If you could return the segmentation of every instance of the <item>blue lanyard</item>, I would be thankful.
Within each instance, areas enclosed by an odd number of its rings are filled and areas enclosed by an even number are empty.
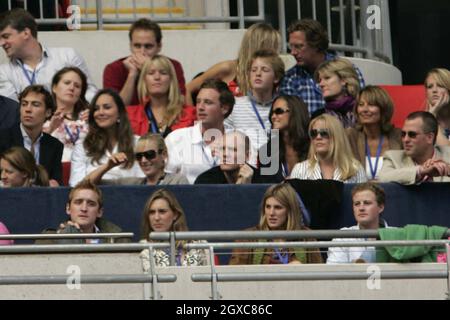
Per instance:
[[[255,114],[256,114],[258,120],[263,129],[266,130],[264,123],[258,111],[254,101],[250,98],[249,99],[250,101]]]
[[[156,123],[156,120],[151,110],[151,107],[149,103],[145,108],[146,113],[148,118],[150,122],[150,128],[152,133],[160,133],[160,132]]]
[[[74,145],[77,140],[78,140],[80,133],[80,129],[77,125],[76,129],[77,131],[75,135],[74,134],[73,136],[71,131],[65,123],[64,126],[66,132],[69,136],[70,140]]]
[[[367,135],[365,138],[366,154],[366,155],[368,159],[370,171],[372,178],[373,181],[375,179],[378,166],[379,160],[381,153],[384,137],[385,136],[381,135],[378,146],[376,154],[375,167],[374,169],[373,167],[371,157],[370,150],[367,139]]]
[[[206,158],[207,161],[209,165],[212,165],[213,167],[217,166],[217,165],[216,161],[212,155],[211,155],[213,159],[213,160],[212,164],[211,161],[210,161],[208,156],[205,150],[204,142],[202,142],[202,150],[204,158]]]
[[[33,71],[32,76],[30,79],[29,73],[25,68],[22,62],[21,66],[22,70],[28,81],[30,85],[33,85],[35,82],[36,74],[36,70]]]
[[[275,252],[279,260],[282,264],[288,264],[289,260],[289,256],[288,252],[282,253],[276,248],[275,247]]]
[[[281,164],[282,166],[282,172],[284,178],[285,176],[285,178],[289,176],[289,172],[287,162],[285,162]]]

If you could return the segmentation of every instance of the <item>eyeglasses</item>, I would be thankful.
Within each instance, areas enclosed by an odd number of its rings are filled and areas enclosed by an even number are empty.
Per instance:
[[[151,160],[155,158],[156,158],[157,154],[158,154],[162,151],[158,150],[159,151],[152,150],[148,150],[144,152],[135,153],[135,158],[136,156],[137,161],[141,161],[144,156],[147,160]]]
[[[272,114],[279,115],[281,115],[285,113],[289,113],[291,111],[288,109],[277,108],[272,110]]]
[[[287,47],[292,53],[293,50],[298,51],[296,52],[303,50],[301,49],[305,48],[305,45],[304,44],[289,44],[288,42]]]
[[[327,129],[311,129],[309,133],[310,137],[313,139],[317,138],[318,135],[325,139],[329,139],[330,135],[329,130]]]
[[[401,133],[401,137],[404,138],[407,136],[412,139],[416,138],[418,136],[416,135],[422,134],[414,131],[402,131]]]

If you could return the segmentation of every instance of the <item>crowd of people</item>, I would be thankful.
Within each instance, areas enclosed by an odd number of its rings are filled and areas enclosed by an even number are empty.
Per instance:
[[[70,163],[69,185],[73,187],[66,207],[71,219],[52,232],[64,232],[68,227],[83,232],[102,232],[121,229],[102,218],[102,195],[96,185],[246,184],[259,183],[274,184],[267,191],[261,204],[261,220],[252,230],[306,230],[297,192],[284,182],[289,179],[314,180],[332,180],[357,184],[352,195],[355,218],[358,224],[352,229],[374,229],[387,226],[380,216],[385,204],[385,195],[377,182],[396,182],[404,184],[450,181],[450,70],[434,68],[425,76],[426,104],[423,108],[408,115],[402,128],[395,128],[391,122],[395,106],[387,92],[378,86],[366,84],[360,70],[348,60],[328,52],[329,41],[326,31],[318,21],[307,19],[293,22],[288,30],[288,45],[297,64],[287,71],[280,56],[281,36],[270,24],[255,23],[244,33],[237,59],[218,63],[186,84],[181,63],[161,54],[162,34],[159,25],[145,18],[137,20],[129,29],[130,55],[106,65],[103,75],[103,89],[97,90],[84,61],[72,48],[48,48],[38,41],[36,20],[25,9],[14,9],[3,14],[0,20],[0,43],[9,59],[8,63],[0,65],[0,151],[1,187],[63,186],[62,163]],[[170,191],[162,189],[152,195],[145,206],[142,223],[144,241],[150,241],[147,234],[152,231],[188,231],[184,210]],[[277,249],[272,251],[256,251],[246,255],[233,254],[231,263],[318,263],[323,260],[318,250]],[[328,263],[373,261],[373,248],[362,250],[335,249],[329,251]],[[209,262],[204,251],[184,252],[180,241],[177,265],[201,265]],[[157,265],[167,265],[168,255],[164,250],[156,253]],[[5,226],[0,223],[0,232],[7,232]],[[148,251],[141,256],[148,260]]]

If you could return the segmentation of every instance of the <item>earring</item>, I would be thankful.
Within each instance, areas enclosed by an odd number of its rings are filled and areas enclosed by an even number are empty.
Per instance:
[[[118,124],[120,124],[120,118],[118,118],[116,122]]]

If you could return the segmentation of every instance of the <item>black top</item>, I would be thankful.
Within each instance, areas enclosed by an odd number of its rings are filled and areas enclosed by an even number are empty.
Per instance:
[[[194,183],[195,184],[229,184],[226,178],[224,173],[221,169],[219,165],[204,172],[198,176]],[[260,170],[257,168],[251,167],[254,172],[251,183],[254,184],[271,184],[279,182],[272,176],[265,176],[260,174]]]
[[[61,162],[64,146],[59,140],[44,132],[40,142],[40,156],[39,163],[46,169],[50,179],[53,179],[57,181],[62,185],[62,166]],[[24,143],[22,134],[19,123],[18,124],[8,129],[0,130],[0,153],[5,151],[14,146],[20,146],[24,147]]]
[[[3,96],[0,96],[0,129],[7,129],[12,127],[20,122],[19,106],[18,102]]]

